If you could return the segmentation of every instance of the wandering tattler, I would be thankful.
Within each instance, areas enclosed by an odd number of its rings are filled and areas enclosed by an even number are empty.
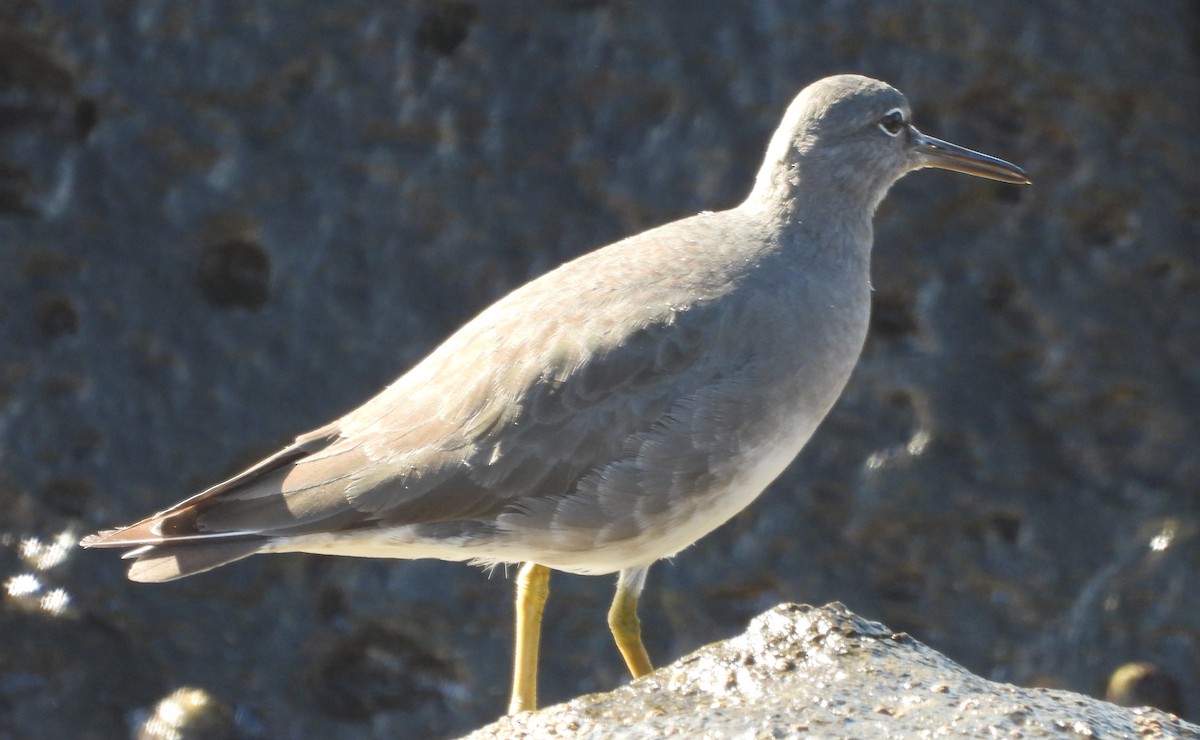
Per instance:
[[[620,573],[608,624],[633,676],[651,671],[635,610],[649,565],[692,544],[747,506],[795,457],[839,396],[861,351],[868,325],[873,213],[893,182],[912,170],[933,166],[1019,185],[1029,181],[1021,168],[925,135],[911,125],[909,104],[900,92],[877,80],[846,74],[820,80],[798,94],[772,138],[749,198],[732,210],[699,214],[638,234],[578,258],[512,292],[473,319],[407,373],[365,404],[226,481],[132,525],[86,537],[83,546],[132,548],[131,580],[158,583],[197,573],[258,553],[296,551],[356,556],[523,564],[518,574],[515,666],[510,713],[534,708],[540,623],[551,569],[586,574]]]

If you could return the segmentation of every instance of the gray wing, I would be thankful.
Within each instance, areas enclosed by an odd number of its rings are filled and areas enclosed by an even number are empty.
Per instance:
[[[678,444],[671,464],[651,465],[635,446],[671,425],[692,427],[706,388],[727,386],[738,378],[721,376],[711,364],[712,338],[699,330],[698,316],[689,315],[639,328],[622,341],[577,360],[567,351],[554,362],[521,341],[496,342],[490,349],[491,366],[475,366],[475,383],[462,383],[471,370],[445,367],[438,380],[406,395],[407,401],[379,416],[375,413],[410,384],[403,382],[342,421],[343,435],[282,465],[224,485],[212,498],[197,501],[185,509],[196,513],[199,531],[247,532],[283,536],[367,526],[491,521],[502,513],[568,497],[585,477],[610,468],[621,459],[639,457],[642,468],[673,473],[672,489],[688,484],[709,470],[708,459],[688,459],[687,453],[709,448],[702,444]]]
[[[679,274],[680,264],[649,265],[632,261],[625,274],[609,260],[604,284],[591,280],[595,252],[525,286],[480,315],[389,388],[337,422],[302,437],[292,445],[233,478],[125,529],[101,533],[84,541],[85,546],[144,547],[131,556],[151,559],[185,546],[198,554],[182,572],[142,572],[143,580],[161,580],[199,571],[253,553],[266,539],[371,527],[494,521],[505,512],[546,510],[570,511],[573,491],[603,475],[608,486],[627,487],[630,497],[650,486],[680,490],[711,474],[712,444],[699,444],[698,436],[720,434],[719,399],[739,396],[727,387],[747,381],[735,371],[750,358],[738,354],[742,343],[730,327],[747,326],[737,309],[711,300],[733,288],[730,280],[698,273],[701,283],[663,292],[662,280]],[[637,249],[634,239],[615,246]],[[680,444],[662,444],[672,433]]]

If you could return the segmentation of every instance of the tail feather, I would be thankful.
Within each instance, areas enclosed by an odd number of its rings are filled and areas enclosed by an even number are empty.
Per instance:
[[[266,542],[261,539],[248,540],[242,539],[222,542],[183,542],[145,547],[131,552],[129,556],[135,559],[128,570],[128,576],[132,581],[152,583],[165,582],[204,572],[249,556],[259,552]]]
[[[287,507],[283,482],[296,463],[336,442],[340,437],[340,427],[335,423],[301,436],[291,445],[231,478],[129,526],[102,531],[83,538],[79,544],[87,548],[127,548],[123,557],[134,561],[129,570],[130,579],[143,582],[164,582],[206,571],[262,551],[278,533],[271,530],[286,530],[291,525],[312,523],[295,521]],[[280,516],[278,521],[267,517],[268,526],[261,526],[253,519],[224,526],[201,523],[201,518],[232,504],[234,508],[261,516],[263,507]],[[347,519],[348,505],[334,506],[331,514]],[[310,519],[321,520],[322,510],[313,514],[309,506]],[[362,513],[354,512],[356,521],[363,518]],[[330,482],[322,478],[314,486]],[[246,505],[258,501],[257,508]]]

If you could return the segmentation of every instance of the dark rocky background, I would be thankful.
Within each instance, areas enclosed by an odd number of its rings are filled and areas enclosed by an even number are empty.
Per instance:
[[[815,78],[845,70],[882,77],[908,92],[923,130],[1025,165],[1037,184],[1021,189],[945,173],[918,173],[897,186],[877,217],[875,322],[861,363],[843,399],[798,461],[755,505],[709,538],[653,570],[641,610],[649,649],[660,663],[743,629],[749,618],[781,600],[842,601],[993,679],[1102,694],[1110,672],[1131,660],[1155,663],[1168,689],[1154,702],[1195,721],[1200,715],[1200,15],[1195,2],[691,2],[204,2],[7,0],[0,15],[0,737],[126,737],[159,700],[182,686],[204,690],[230,733],[264,737],[442,736],[466,731],[502,713],[509,684],[510,583],[459,564],[271,556],[166,586],[128,584],[114,555],[74,549],[77,536],[162,508],[364,400],[488,302],[558,263],[627,234],[697,211],[732,206],[747,192],[767,139],[792,95]],[[613,579],[558,576],[553,580],[542,666],[543,704],[613,687],[627,679],[603,621]]]

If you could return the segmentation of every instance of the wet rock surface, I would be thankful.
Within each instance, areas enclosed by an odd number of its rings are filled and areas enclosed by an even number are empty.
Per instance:
[[[1013,737],[1200,738],[1200,727],[1158,710],[1125,708],[1068,691],[1014,686],[982,679],[910,636],[856,616],[839,603],[822,607],[782,604],[753,619],[744,634],[701,649],[628,686],[603,694],[589,695],[536,712],[507,717],[468,735],[471,740],[531,737],[632,738],[827,737],[868,739],[886,737]]]
[[[1037,183],[1021,190],[945,173],[919,173],[899,183],[876,217],[875,314],[868,346],[843,398],[801,457],[759,501],[712,536],[652,570],[641,613],[650,654],[661,664],[743,630],[750,619],[777,602],[836,600],[929,644],[980,676],[1101,695],[1118,666],[1151,662],[1177,691],[1181,716],[1200,718],[1200,496],[1200,173],[1195,124],[1200,118],[1200,13],[1187,1],[1098,5],[1062,0],[960,5],[930,2],[710,3],[563,2],[521,6],[466,1],[269,3],[32,0],[0,6],[0,635],[0,735],[124,737],[173,690],[192,686],[230,710],[236,731],[251,737],[458,735],[500,716],[506,702],[511,634],[510,584],[461,565],[268,556],[160,588],[127,583],[116,557],[72,549],[74,538],[173,503],[366,399],[478,310],[525,280],[593,247],[681,216],[735,204],[748,190],[767,138],[796,90],[824,74],[852,71],[884,78],[908,93],[924,131],[1019,162]],[[603,623],[612,580],[555,575],[546,620],[541,696],[547,704],[622,685],[626,672]]]

